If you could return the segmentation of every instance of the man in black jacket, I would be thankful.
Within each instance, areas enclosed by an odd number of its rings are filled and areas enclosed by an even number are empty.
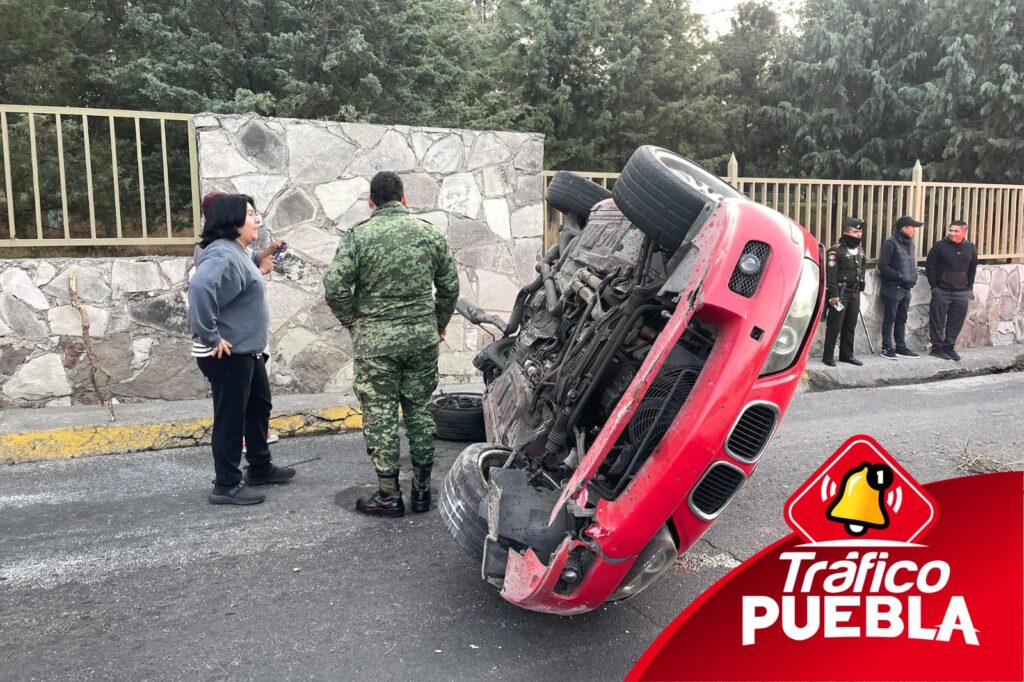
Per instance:
[[[929,315],[929,330],[931,345],[930,355],[944,359],[959,361],[961,356],[955,351],[954,345],[965,321],[974,283],[977,265],[977,251],[974,245],[966,240],[967,224],[961,220],[953,220],[949,226],[946,238],[937,242],[927,254],[926,273],[931,289],[931,299]]]
[[[908,216],[898,218],[893,234],[882,246],[877,267],[881,277],[881,294],[885,308],[882,326],[882,346],[881,357],[895,361],[899,355],[906,358],[915,358],[919,355],[908,348],[905,342],[905,328],[911,296],[911,291],[918,279],[913,241],[915,229],[924,224]]]
[[[865,255],[861,245],[864,221],[858,218],[846,217],[843,224],[843,232],[840,242],[830,247],[826,252],[827,323],[822,360],[826,366],[835,366],[834,351],[837,339],[839,343],[839,361],[859,366],[864,364],[854,356],[854,340],[860,305],[860,295],[865,287]]]

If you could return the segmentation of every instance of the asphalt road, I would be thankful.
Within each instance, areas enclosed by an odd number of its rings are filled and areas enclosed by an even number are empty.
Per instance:
[[[569,618],[526,612],[506,603],[479,576],[479,568],[452,542],[435,511],[391,521],[362,518],[347,509],[369,483],[370,469],[358,434],[281,441],[273,447],[278,463],[302,462],[295,482],[270,491],[266,504],[244,508],[211,507],[204,501],[212,468],[205,448],[11,466],[0,469],[0,679],[211,679],[472,679],[620,680],[657,634],[692,600],[737,563],[788,532],[780,514],[785,499],[843,440],[856,433],[872,434],[923,482],[961,475],[957,467],[976,458],[1022,467],[1024,436],[1024,374],[1004,374],[916,386],[800,394],[759,469],[710,532],[664,577],[636,599]],[[438,469],[442,476],[461,447],[446,443],[439,450]]]

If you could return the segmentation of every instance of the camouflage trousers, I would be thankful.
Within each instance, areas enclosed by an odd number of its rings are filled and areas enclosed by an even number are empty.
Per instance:
[[[388,475],[398,471],[400,447],[397,407],[401,405],[413,464],[423,466],[433,463],[436,434],[436,426],[428,404],[438,382],[438,344],[427,347],[392,355],[357,358],[354,363],[354,390],[362,406],[363,430],[368,454],[378,474]]]

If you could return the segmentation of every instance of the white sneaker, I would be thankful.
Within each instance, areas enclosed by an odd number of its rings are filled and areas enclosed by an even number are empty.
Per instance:
[[[279,435],[274,432],[268,432],[267,443],[269,444],[279,441]],[[245,439],[243,437],[242,444],[242,453],[245,453],[247,450]]]

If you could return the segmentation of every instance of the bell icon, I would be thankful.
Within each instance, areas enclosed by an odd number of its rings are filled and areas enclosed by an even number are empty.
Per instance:
[[[889,519],[884,500],[884,490],[893,484],[893,470],[885,464],[871,464],[864,462],[858,467],[852,468],[844,475],[840,493],[826,511],[826,518],[843,524],[848,534],[852,536],[864,535],[869,527],[883,529],[888,527]]]

